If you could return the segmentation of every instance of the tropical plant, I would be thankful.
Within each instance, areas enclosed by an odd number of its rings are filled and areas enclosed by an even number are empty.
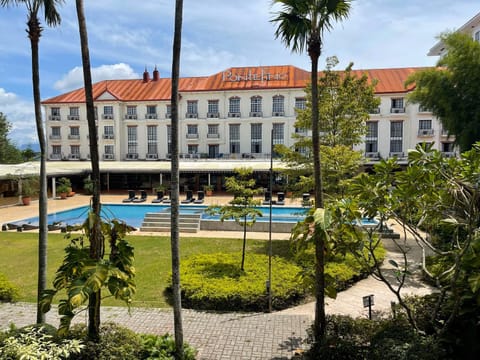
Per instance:
[[[281,39],[284,44],[295,52],[307,51],[311,61],[311,84],[312,106],[312,140],[315,199],[315,208],[323,208],[323,189],[321,177],[320,145],[318,95],[318,62],[322,49],[322,39],[324,32],[333,28],[333,22],[340,21],[348,17],[351,4],[351,0],[273,0],[273,4],[279,4],[282,8],[271,21],[279,24],[275,33],[276,37]],[[316,289],[315,294],[316,298],[314,334],[319,341],[324,342],[326,322],[325,317],[325,309],[324,248],[325,244],[321,238],[316,238]]]
[[[180,263],[179,232],[179,136],[178,103],[180,99],[179,88],[180,64],[183,12],[183,0],[175,0],[175,7],[174,34],[172,50],[171,113],[171,242],[172,264],[172,281],[174,324],[175,350],[175,358],[179,360],[184,359],[184,353],[181,296]]]
[[[64,2],[61,0],[0,0],[0,6],[4,7],[14,4],[25,4],[27,11],[27,31],[31,47],[32,80],[35,120],[40,150],[40,181],[39,204],[39,221],[38,264],[38,296],[37,323],[42,323],[46,320],[40,309],[40,300],[43,291],[46,287],[47,257],[47,246],[48,230],[47,217],[48,213],[47,208],[47,188],[46,155],[47,153],[45,132],[43,127],[40,88],[39,61],[39,43],[43,28],[40,23],[38,13],[42,7],[44,11],[44,18],[48,26],[55,26],[60,24],[61,18],[56,7]]]
[[[118,299],[122,300],[129,306],[136,289],[134,278],[135,270],[133,265],[134,257],[133,247],[125,240],[125,236],[132,229],[128,225],[117,220],[105,221],[101,222],[102,235],[108,242],[110,246],[109,258],[99,260],[91,257],[90,248],[85,245],[85,238],[89,240],[90,246],[92,242],[90,239],[93,234],[92,228],[95,224],[95,214],[91,211],[82,226],[71,230],[82,230],[80,234],[67,234],[70,243],[65,250],[66,255],[62,264],[57,270],[53,284],[55,289],[45,290],[41,301],[42,311],[49,312],[54,296],[60,292],[65,291],[66,298],[59,301],[58,311],[61,316],[59,334],[64,335],[68,332],[72,319],[79,311],[78,309],[86,303],[90,304],[89,299],[99,293],[102,288],[107,288],[111,295]],[[98,341],[99,337],[92,339],[89,332],[89,340]]]
[[[253,226],[257,217],[262,217],[262,212],[257,208],[260,204],[259,200],[254,199],[254,196],[263,192],[263,188],[255,188],[257,182],[252,178],[253,172],[253,168],[234,168],[236,176],[228,177],[225,183],[227,192],[233,193],[234,198],[227,205],[221,206],[211,206],[206,210],[211,214],[220,214],[220,219],[222,222],[226,220],[232,219],[243,228],[243,240],[241,264],[241,270],[244,271],[246,243],[246,239],[247,227]]]
[[[58,184],[56,188],[57,192],[61,194],[62,193],[69,193],[71,189],[71,182],[69,178],[63,177],[58,180]]]

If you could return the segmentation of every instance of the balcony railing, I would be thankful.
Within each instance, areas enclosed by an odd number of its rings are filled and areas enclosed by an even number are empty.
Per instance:
[[[73,140],[71,139],[75,140],[79,140],[80,139],[80,135],[76,135],[70,134],[68,135],[68,139]]]
[[[71,160],[80,160],[80,154],[78,153],[71,153],[68,155],[68,159]]]
[[[198,139],[199,137],[198,133],[187,133],[186,136],[187,139]]]
[[[113,120],[113,116],[114,118],[113,114],[102,114],[102,119],[107,120]]]
[[[229,112],[228,115],[228,117],[236,118],[240,118],[241,117],[241,113],[239,112]]]
[[[250,117],[263,117],[263,113],[261,112],[250,112]]]
[[[403,107],[392,107],[390,110],[391,113],[405,113],[405,108]]]
[[[207,118],[219,118],[220,115],[219,112],[208,112],[207,114]]]
[[[137,118],[138,118],[136,114],[126,114],[125,117],[126,120],[137,120]]]
[[[185,116],[187,118],[198,118],[198,113],[189,113],[187,112]]]
[[[53,134],[49,135],[49,139],[54,140],[61,140],[61,135],[51,135]]]
[[[147,153],[146,156],[146,160],[157,160],[158,158],[158,154],[156,153]]]
[[[68,115],[67,118],[69,120],[73,120],[77,121],[81,119],[80,118],[79,115]]]
[[[426,137],[433,136],[434,134],[434,130],[432,129],[419,129],[418,132],[418,136],[421,137]]]
[[[369,114],[380,114],[380,109],[378,106],[377,108],[371,109],[370,108]]]
[[[207,138],[218,138],[216,139],[220,138],[220,134],[218,133],[208,133],[207,136]]]
[[[114,160],[115,158],[114,154],[106,153],[107,154],[103,154],[103,160]]]
[[[62,155],[59,153],[51,153],[49,157],[52,160],[60,160],[62,159]]]
[[[285,112],[283,111],[274,111],[276,112],[272,112],[272,116],[275,117],[281,117],[285,116]]]
[[[128,160],[137,160],[138,158],[138,153],[127,153],[125,157],[127,161]]]
[[[49,120],[52,121],[61,121],[61,116],[59,115],[49,115]]]
[[[151,114],[145,114],[145,119],[156,119],[158,118],[157,114],[153,113],[149,113]]]
[[[365,157],[369,159],[375,159],[373,160],[377,159],[376,160],[380,159],[380,153],[378,152],[365,152]]]
[[[103,139],[114,139],[114,134],[103,134]]]

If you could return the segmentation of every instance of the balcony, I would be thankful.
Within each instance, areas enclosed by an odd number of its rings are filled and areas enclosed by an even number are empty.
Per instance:
[[[434,130],[432,129],[419,129],[418,132],[418,136],[421,137],[430,137],[434,135]]]
[[[80,139],[80,135],[77,135],[69,134],[68,137],[69,140],[78,140]]]
[[[429,109],[423,106],[419,106],[419,110],[417,110],[421,113],[430,113],[432,112],[431,109]]]
[[[103,160],[114,160],[115,158],[114,154],[108,153],[104,154],[103,155]]]
[[[381,112],[379,107],[372,109],[369,111],[369,114],[380,114],[380,112]]]
[[[263,113],[261,112],[250,112],[250,117],[263,117]]]
[[[156,153],[147,153],[146,156],[146,160],[158,160],[158,154]]]
[[[373,160],[379,160],[380,158],[380,153],[378,152],[365,152],[365,158]]]
[[[208,112],[207,114],[207,118],[219,118],[220,115],[219,112]]]
[[[187,133],[186,136],[187,139],[198,139],[199,137],[198,133]]]
[[[135,114],[126,114],[125,117],[126,120],[137,120],[137,115]]]
[[[78,153],[70,153],[68,156],[68,160],[80,160],[80,154]]]
[[[220,134],[218,133],[208,133],[207,136],[207,138],[215,139],[219,139],[220,138]]]
[[[404,152],[390,152],[389,155],[390,158],[395,157],[400,158],[404,158],[405,156]]]
[[[62,155],[59,153],[51,153],[49,157],[51,161],[52,160],[60,160],[62,159]]]
[[[113,120],[113,114],[102,114],[102,119],[107,120]]]
[[[61,116],[59,115],[49,115],[49,120],[52,121],[61,121]]]
[[[272,116],[275,117],[281,117],[285,116],[285,112],[283,111],[275,111],[277,112],[272,112]]]
[[[79,115],[68,115],[67,118],[69,120],[73,120],[77,121],[81,119],[80,118]]]
[[[51,134],[50,136],[49,134],[49,139],[52,140],[61,140],[61,135],[55,135]]]
[[[241,117],[241,113],[239,112],[229,112],[228,115],[228,117],[233,118],[239,118]]]
[[[103,139],[114,139],[114,134],[103,134]]]
[[[397,107],[399,108],[395,107],[395,108],[393,107],[390,109],[390,113],[394,114],[405,113],[405,108],[403,107]]]
[[[128,153],[125,155],[125,159],[128,160],[138,160],[138,153]]]
[[[151,113],[149,114],[145,114],[145,119],[156,119],[158,118],[157,114]]]
[[[186,113],[185,118],[198,118],[198,113]]]

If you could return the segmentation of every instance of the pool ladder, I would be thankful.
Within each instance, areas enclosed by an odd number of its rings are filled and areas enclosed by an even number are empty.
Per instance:
[[[156,213],[146,213],[146,214],[141,226],[140,231],[151,232],[170,232],[171,228],[171,216],[170,212],[160,212]],[[196,233],[200,230],[200,226],[201,214],[179,214],[179,231],[182,232]]]

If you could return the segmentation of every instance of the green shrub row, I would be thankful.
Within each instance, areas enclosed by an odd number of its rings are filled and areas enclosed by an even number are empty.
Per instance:
[[[0,302],[12,302],[16,301],[19,295],[19,292],[17,287],[16,287],[9,281],[8,280],[4,274],[0,273]]]
[[[85,325],[77,325],[73,326],[67,338],[62,339],[57,337],[55,327],[48,325],[39,326],[35,325],[19,329],[14,328],[0,335],[0,360],[14,360],[21,359],[25,360],[44,359],[58,360],[62,359],[79,360],[109,360],[113,359],[132,360],[174,360],[175,343],[173,338],[170,334],[163,335],[137,334],[130,330],[112,323],[106,323],[101,326],[100,333],[100,339],[98,343],[88,341]],[[195,360],[196,350],[184,343],[184,360]]]
[[[266,284],[268,277],[268,256],[256,254],[246,254],[244,271],[240,269],[241,259],[241,253],[214,253],[194,256],[182,261],[180,270],[182,285],[182,303],[184,307],[204,310],[237,311],[264,311],[268,309],[268,297],[266,289]],[[300,268],[294,264],[278,257],[272,257],[272,309],[283,309],[299,302],[305,295],[305,289],[297,278]]]

